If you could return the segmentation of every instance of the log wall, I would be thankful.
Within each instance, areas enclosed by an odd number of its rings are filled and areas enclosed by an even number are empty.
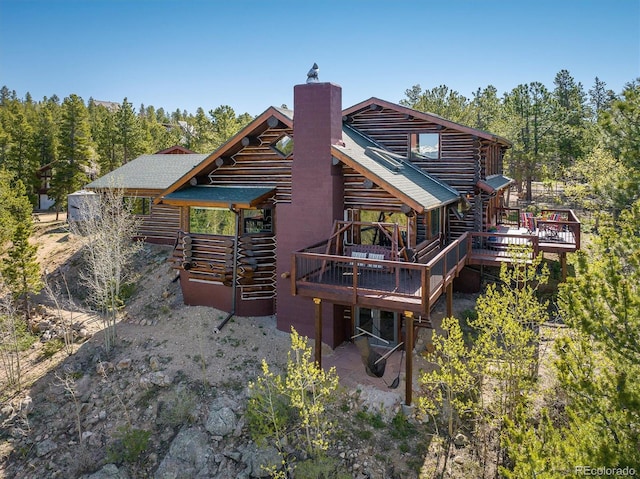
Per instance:
[[[386,211],[400,211],[402,202],[388,193],[380,187],[376,185],[371,185],[364,176],[360,174],[353,169],[345,165],[343,166],[344,188],[344,208],[375,210]]]
[[[139,215],[142,222],[139,232],[139,236],[147,242],[165,244],[173,244],[178,233],[181,228],[181,214],[180,207],[162,204],[156,205],[151,204],[150,215]]]
[[[380,109],[365,109],[353,114],[347,119],[353,127],[361,131],[395,153],[409,157],[409,133],[440,133],[440,158],[436,160],[413,160],[415,164],[434,177],[445,182],[463,194],[468,195],[472,207],[461,220],[450,214],[448,219],[452,238],[458,237],[466,231],[472,231],[476,228],[474,187],[478,179],[483,178],[490,174],[501,172],[501,148],[497,145],[491,145],[468,133],[458,131],[421,119],[410,117],[392,109],[384,108]],[[488,165],[491,172],[484,167]]]
[[[235,239],[227,236],[185,233],[179,232],[173,253],[169,261],[173,268],[187,272],[189,278],[204,282],[223,285],[229,287],[233,286],[234,248]],[[267,299],[275,297],[275,237],[271,234],[254,234],[240,236],[238,244],[238,253],[236,273],[236,278],[241,300]]]
[[[263,187],[267,185],[276,187],[275,203],[291,203],[291,174],[292,156],[285,158],[270,146],[284,134],[293,135],[292,130],[284,129],[270,129],[256,137],[246,141],[247,145],[239,151],[231,156],[231,160],[213,170],[210,175],[213,181],[208,178],[199,178],[198,182],[202,184],[214,184],[218,186],[250,186]]]

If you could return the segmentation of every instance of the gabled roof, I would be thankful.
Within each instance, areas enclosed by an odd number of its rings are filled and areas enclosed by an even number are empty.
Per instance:
[[[225,143],[212,153],[207,156],[196,168],[188,171],[171,184],[167,185],[165,190],[161,196],[165,196],[177,190],[186,184],[192,178],[212,167],[212,164],[219,158],[232,156],[243,148],[241,141],[244,137],[258,136],[269,128],[268,122],[273,118],[288,128],[293,128],[293,111],[281,108],[270,107],[257,117]]]
[[[164,190],[207,158],[208,154],[147,154],[139,157],[88,184],[84,188],[93,189],[109,188],[116,187],[126,189],[151,189]]]
[[[332,149],[334,156],[376,184],[420,213],[438,207],[459,201],[460,195],[458,191],[442,182],[437,180],[413,165],[404,158],[388,151],[369,138],[345,124],[343,128],[343,136],[344,146],[334,145]]]
[[[446,119],[432,113],[427,113],[416,110],[373,97],[369,99],[343,110],[343,116],[348,116],[369,108],[374,105],[376,105],[399,112],[410,117],[421,119],[449,128],[467,133],[483,139],[496,142],[505,147],[510,148],[513,144],[506,139],[488,132],[466,126]]]
[[[156,154],[195,154],[197,153],[184,147],[180,145],[174,145],[174,146],[161,150],[155,153]]]

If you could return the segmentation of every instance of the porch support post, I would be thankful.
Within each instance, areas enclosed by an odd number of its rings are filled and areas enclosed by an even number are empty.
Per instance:
[[[453,281],[449,282],[446,288],[446,305],[447,317],[452,317],[453,315]]]
[[[412,402],[413,355],[414,341],[414,316],[412,311],[405,311],[404,315],[405,317],[406,338],[404,347],[405,347],[406,374],[405,381],[405,405],[410,406]]]
[[[322,367],[321,363],[322,359],[322,300],[319,298],[313,298],[315,305],[315,362],[317,363],[318,369]]]
[[[562,282],[566,282],[567,276],[567,260],[565,251],[560,253],[560,257],[562,276]]]

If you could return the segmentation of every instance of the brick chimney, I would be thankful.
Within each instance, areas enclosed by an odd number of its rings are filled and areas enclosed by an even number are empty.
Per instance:
[[[294,114],[292,180],[292,204],[277,204],[276,215],[278,293],[277,300],[277,328],[288,332],[292,324],[299,333],[310,337],[314,337],[314,305],[312,299],[291,296],[291,278],[282,278],[292,270],[291,260],[293,252],[327,239],[331,233],[334,220],[343,218],[344,205],[342,168],[332,164],[331,145],[342,144],[342,88],[336,84],[317,82],[317,69],[315,79],[294,87]],[[341,312],[343,308],[323,302],[323,341],[333,347],[344,340]]]

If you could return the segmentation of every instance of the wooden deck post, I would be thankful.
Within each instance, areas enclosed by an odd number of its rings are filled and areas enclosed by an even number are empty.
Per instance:
[[[446,288],[446,305],[447,317],[452,317],[453,315],[453,281],[450,281]]]
[[[567,276],[567,259],[565,251],[560,253],[560,257],[562,276],[562,282],[566,282]]]
[[[315,361],[320,369],[321,368],[322,356],[322,300],[319,298],[313,298],[315,305]]]
[[[406,333],[405,346],[406,375],[405,382],[405,404],[410,407],[412,400],[413,357],[414,337],[414,316],[412,311],[405,311],[405,323]]]

